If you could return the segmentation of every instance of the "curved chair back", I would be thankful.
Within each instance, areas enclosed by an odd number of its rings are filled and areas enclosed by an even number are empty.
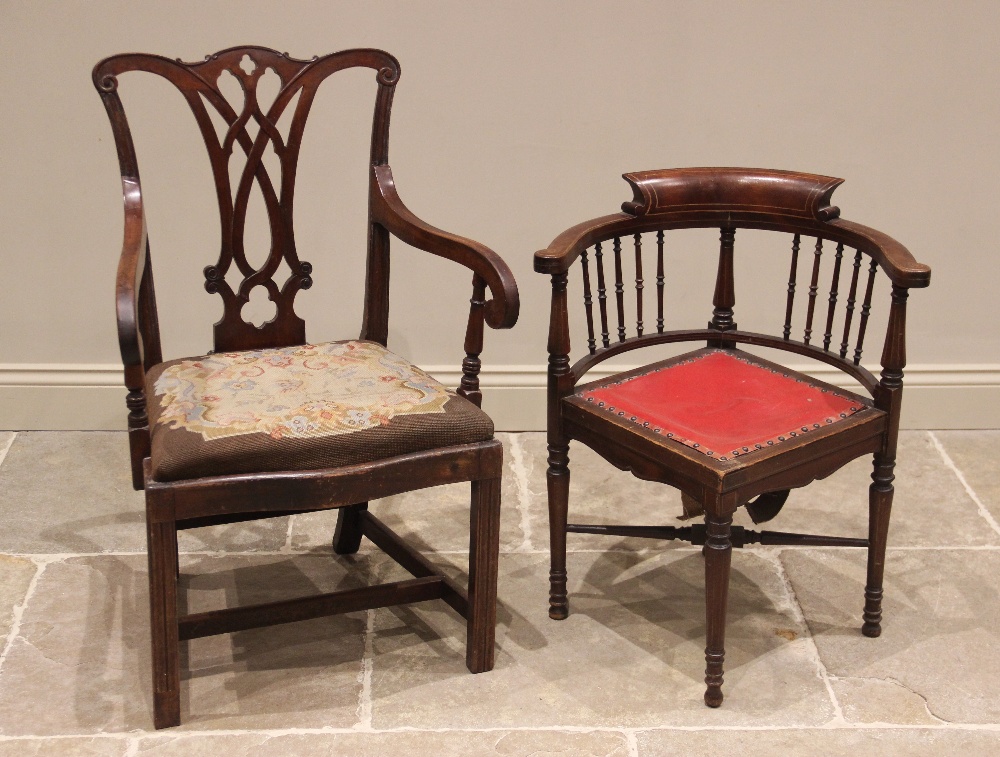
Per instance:
[[[624,174],[635,195],[621,206],[623,212],[587,221],[564,232],[534,258],[536,271],[552,274],[554,291],[564,287],[568,269],[579,259],[583,313],[587,327],[587,354],[571,365],[560,356],[569,354],[569,318],[553,318],[555,331],[550,333],[550,352],[557,363],[555,373],[562,374],[560,395],[564,395],[590,370],[606,360],[629,351],[658,344],[704,340],[714,346],[753,344],[798,354],[832,365],[860,382],[883,409],[890,410],[886,397],[880,404],[880,380],[861,365],[879,271],[890,281],[892,295],[882,354],[882,384],[888,387],[901,381],[905,355],[905,302],[908,288],[928,285],[931,270],[915,261],[902,245],[880,232],[842,219],[830,198],[842,179],[787,171],[733,168],[684,168]],[[736,287],[734,263],[738,229],[759,229],[785,233],[790,262],[783,321],[773,334],[741,331],[735,320]],[[680,229],[719,227],[720,245],[711,318],[705,329],[668,329],[664,311],[665,251],[670,249],[669,232]],[[833,257],[829,278],[821,276],[823,260]],[[795,311],[801,311],[802,322],[796,324]],[[558,308],[558,295],[553,301],[553,316]],[[804,297],[805,307],[795,302]]]

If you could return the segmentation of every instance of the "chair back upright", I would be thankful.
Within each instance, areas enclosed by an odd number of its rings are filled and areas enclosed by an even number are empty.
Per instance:
[[[319,86],[331,75],[348,68],[365,67],[376,70],[377,85],[371,143],[371,166],[387,166],[390,108],[400,70],[398,62],[384,51],[363,49],[349,50],[303,61],[264,47],[233,47],[192,64],[148,54],[122,54],[105,59],[96,66],[92,75],[109,114],[116,142],[128,212],[130,195],[145,237],[138,166],[129,127],[118,92],[118,76],[131,71],[143,71],[162,76],[179,90],[191,109],[205,143],[212,168],[220,217],[221,235],[218,259],[204,268],[205,289],[223,298],[223,317],[214,325],[214,351],[229,351],[282,347],[306,343],[305,323],[293,309],[297,292],[312,286],[312,266],[298,257],[292,223],[296,173],[304,128]],[[375,230],[373,223],[369,236],[364,337],[386,344],[388,241],[385,230]],[[140,364],[144,370],[161,360],[153,294],[149,241],[145,242],[137,317],[138,354],[123,343],[125,366]],[[255,183],[263,198],[270,234],[269,254],[259,266],[249,263],[244,245],[249,199]],[[262,287],[277,310],[271,320],[257,327],[243,318],[243,310],[256,287]],[[280,89],[269,104],[258,97],[258,86],[269,71],[277,75]],[[227,78],[236,80],[243,94],[243,102],[234,104],[225,96],[221,85]],[[264,159],[270,149],[277,158],[278,175],[272,175]],[[276,280],[284,262],[289,272],[285,281]],[[230,174],[235,155],[241,156],[241,168]],[[214,114],[226,124],[224,130],[216,128]]]

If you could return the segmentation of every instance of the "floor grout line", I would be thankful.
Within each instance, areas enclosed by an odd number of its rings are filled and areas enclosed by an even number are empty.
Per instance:
[[[0,653],[0,673],[2,673],[4,664],[15,641],[19,636],[24,612],[37,587],[40,578],[50,561],[34,559],[37,568],[26,590],[22,602],[13,608],[9,634],[3,649]]]
[[[527,553],[531,551],[533,531],[531,522],[529,506],[530,502],[529,473],[526,466],[524,453],[519,434],[510,434],[511,468],[516,482],[517,506],[520,517],[519,523],[522,534],[522,544],[513,551],[521,553]]]
[[[288,522],[285,542],[280,551],[283,553],[288,554],[292,553],[293,526],[294,518],[297,517],[293,514],[288,516]]]
[[[373,644],[375,613],[375,609],[368,609],[366,613],[366,625],[364,633],[364,647],[362,659],[362,666],[357,679],[361,686],[358,697],[358,721],[353,730],[363,732],[373,732],[373,708],[372,683],[374,659]]]
[[[638,746],[637,733],[635,729],[627,729],[623,732],[626,739],[626,745],[628,757],[639,757],[639,751]]]
[[[573,726],[569,725],[531,726],[458,727],[422,728],[409,726],[383,729],[373,729],[365,734],[470,733],[534,732],[571,733],[607,733],[628,735],[650,732],[754,732],[821,731],[979,731],[1000,733],[1000,723],[954,723],[926,724],[854,723],[846,722],[841,723],[777,725],[661,725],[636,726],[625,729],[615,726]],[[272,738],[283,736],[312,735],[350,735],[359,733],[356,728],[319,726],[281,729],[215,729],[175,731],[130,731],[118,733],[105,732],[44,735],[0,735],[0,742],[33,741],[59,741],[82,738],[127,741],[166,738],[177,740],[205,737],[234,737],[254,735]]]
[[[8,441],[3,447],[0,451],[0,465],[1,467],[18,434],[18,432],[11,432],[11,437]]]
[[[838,723],[847,723],[841,704],[840,704],[832,685],[830,673],[822,659],[818,646],[810,630],[803,610],[797,598],[794,588],[781,560],[781,549],[759,553],[773,563],[777,570],[779,577],[785,590],[787,602],[793,616],[804,632],[803,640],[806,644],[813,662],[816,668],[816,672],[826,689],[834,710],[834,717],[831,722]]]
[[[998,534],[1000,534],[1000,525],[980,499],[945,449],[933,431],[927,431],[928,436],[939,453],[946,466],[951,469],[956,476],[968,495],[976,505],[980,515],[991,527]]]

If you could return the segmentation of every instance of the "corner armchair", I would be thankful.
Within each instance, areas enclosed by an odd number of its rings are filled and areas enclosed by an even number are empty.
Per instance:
[[[706,705],[716,707],[722,703],[725,623],[732,548],[751,544],[867,547],[868,561],[862,632],[873,638],[881,633],[883,575],[903,388],[906,308],[909,289],[928,286],[931,269],[916,262],[903,246],[882,232],[843,219],[829,200],[842,179],[785,171],[731,168],[685,168],[624,174],[635,195],[618,212],[570,227],[534,257],[534,270],[551,277],[552,293],[548,343],[548,492],[551,551],[549,616],[558,620],[568,616],[566,545],[568,532],[689,541],[704,548],[706,578]],[[569,441],[587,445],[618,468],[680,490],[686,517],[704,514],[704,523],[687,526],[638,526],[568,523]],[[866,539],[751,530],[731,524],[736,510],[745,506],[755,524],[776,518],[792,490],[829,475],[853,459],[874,455]],[[698,228],[719,229],[720,241],[707,328],[670,329],[664,294],[671,256],[678,255],[669,232]],[[769,231],[771,249],[788,259],[788,283],[755,276],[740,280],[740,296],[755,302],[774,302],[774,332],[741,331],[735,319],[737,232],[744,229]],[[603,379],[582,383],[587,373],[607,360],[648,347],[701,341],[705,347]],[[862,394],[841,389],[757,356],[760,347],[832,366],[860,385]],[[889,286],[879,378],[861,363],[878,279]],[[571,362],[570,314],[586,323],[586,345]],[[567,290],[570,274],[579,278],[582,296],[571,309]]]

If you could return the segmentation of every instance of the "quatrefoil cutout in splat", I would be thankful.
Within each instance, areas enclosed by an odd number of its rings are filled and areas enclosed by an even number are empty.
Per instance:
[[[229,349],[232,344],[270,346],[304,340],[304,323],[294,314],[293,301],[297,291],[311,286],[311,266],[297,258],[291,225],[294,176],[302,131],[315,88],[303,97],[304,86],[296,75],[302,67],[276,53],[254,50],[238,55],[238,51],[206,62],[217,63],[200,78],[203,86],[197,98],[188,97],[208,148],[216,184],[222,228],[219,260],[205,269],[206,289],[223,297],[224,317],[216,326],[216,350]],[[252,321],[261,308],[248,304],[255,289],[274,305],[274,317],[257,326]],[[279,268],[291,271],[282,282],[275,279]]]

